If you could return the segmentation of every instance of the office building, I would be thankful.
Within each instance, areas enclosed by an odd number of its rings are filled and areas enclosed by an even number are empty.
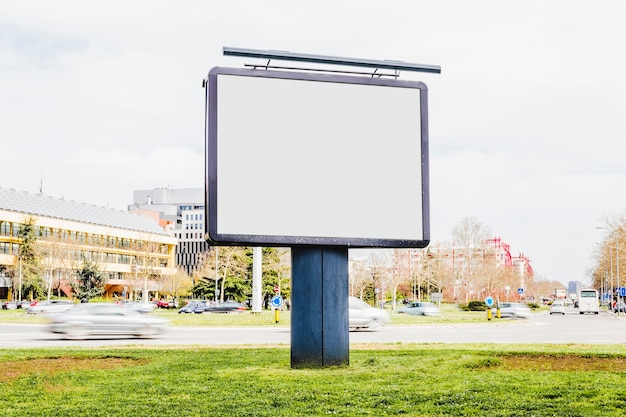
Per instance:
[[[128,206],[129,211],[147,214],[157,212],[160,223],[170,235],[176,237],[178,241],[176,252],[176,265],[191,275],[199,265],[201,258],[210,248],[205,239],[205,193],[204,188],[185,188],[181,189],[158,188],[150,190],[134,190],[133,195],[133,204]]]
[[[84,261],[92,262],[105,277],[105,296],[134,297],[147,288],[150,296],[158,296],[162,279],[175,273],[176,238],[169,235],[156,222],[144,216],[42,195],[0,188],[0,298],[6,299],[17,296],[12,290],[17,290],[21,258],[22,232],[28,223],[34,226],[36,243],[42,252],[41,273],[46,281],[67,296],[71,296],[70,284]]]

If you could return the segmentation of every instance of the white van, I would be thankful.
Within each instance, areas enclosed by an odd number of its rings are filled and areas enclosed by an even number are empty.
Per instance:
[[[582,314],[588,313],[599,314],[599,295],[598,290],[594,289],[582,289],[578,298],[579,300],[579,313]]]

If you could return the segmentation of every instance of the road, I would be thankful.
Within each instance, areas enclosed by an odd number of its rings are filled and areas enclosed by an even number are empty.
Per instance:
[[[618,317],[603,311],[598,315],[580,315],[576,310],[569,308],[566,315],[550,315],[546,312],[537,314],[526,320],[494,320],[482,323],[462,324],[400,325],[390,325],[379,331],[362,331],[350,332],[350,344],[371,343],[547,343],[562,344],[566,343],[595,344],[626,344],[626,313]],[[165,335],[151,339],[108,338],[80,340],[65,340],[47,332],[44,325],[0,324],[0,348],[73,346],[90,347],[137,345],[197,345],[206,346],[229,345],[290,345],[290,331],[288,327],[171,327]]]

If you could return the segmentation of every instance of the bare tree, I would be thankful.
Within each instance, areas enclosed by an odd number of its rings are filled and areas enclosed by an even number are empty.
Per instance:
[[[168,295],[168,297],[177,298],[183,295],[187,294],[192,286],[192,280],[190,276],[182,269],[177,269],[176,273],[170,275],[166,275],[161,278],[160,281],[161,288],[164,293]]]
[[[367,272],[367,267],[365,263],[365,259],[360,257],[350,258],[349,266],[350,264],[349,277],[349,294],[361,299],[363,298],[364,292],[371,283],[371,279]]]
[[[387,249],[376,249],[372,250],[368,250],[367,253],[366,267],[370,275],[376,292],[378,293],[380,306],[382,307],[386,299],[386,292],[391,288],[395,293],[396,287],[391,282],[393,266],[393,250]]]
[[[391,260],[393,263],[390,273],[388,275],[388,282],[391,294],[392,310],[395,310],[397,300],[398,288],[401,284],[407,282],[407,277],[404,270],[401,266],[397,264],[397,260],[402,258],[397,254],[401,249],[396,249],[390,254]],[[409,255],[410,257],[410,250]]]
[[[452,235],[453,241],[460,252],[458,256],[463,259],[463,267],[458,273],[462,284],[461,288],[464,293],[466,303],[470,295],[474,295],[477,290],[480,290],[476,277],[475,269],[477,265],[475,261],[477,255],[482,253],[482,251],[485,247],[486,240],[490,237],[491,233],[490,229],[485,225],[481,223],[474,217],[467,217],[453,228]]]
[[[152,278],[156,278],[159,274],[157,270],[161,265],[161,259],[165,256],[161,252],[163,247],[160,243],[145,239],[141,239],[136,242],[134,262],[133,266],[135,277],[135,285],[141,288],[142,292],[142,300],[145,304],[149,302],[148,287],[148,281]]]

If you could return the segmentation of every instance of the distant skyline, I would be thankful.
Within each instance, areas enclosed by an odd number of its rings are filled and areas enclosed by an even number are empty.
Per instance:
[[[471,215],[512,246],[512,254],[524,253],[530,258],[537,279],[590,282],[589,273],[605,219],[624,215],[626,205],[625,182],[626,86],[622,81],[626,59],[621,52],[626,34],[626,3],[618,0],[520,1],[477,0],[405,1],[322,1],[304,5],[287,1],[176,2],[168,0],[146,2],[58,0],[24,0],[0,5],[0,101],[3,179],[0,186],[37,194],[41,185],[45,195],[123,210],[132,202],[132,190],[159,188],[195,188],[204,186],[204,99],[202,81],[213,66],[240,67],[255,60],[222,56],[224,46],[421,63],[442,66],[442,74],[400,73],[400,79],[423,81],[429,87],[431,242],[449,242],[454,226]]]

